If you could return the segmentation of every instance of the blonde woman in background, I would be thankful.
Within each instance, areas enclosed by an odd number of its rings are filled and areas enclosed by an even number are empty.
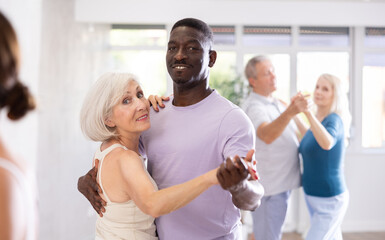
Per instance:
[[[309,130],[296,120],[303,137],[299,147],[299,151],[302,156],[303,162],[303,168],[302,183],[305,194],[305,198],[311,218],[311,225],[306,238],[308,240],[337,239],[342,239],[341,225],[349,203],[349,193],[345,183],[344,168],[345,151],[351,120],[351,116],[349,112],[348,100],[341,81],[335,76],[328,74],[322,74],[317,81],[314,93],[314,102],[316,106],[316,113],[309,110],[303,112],[311,125]]]
[[[0,138],[0,240],[32,240],[37,239],[36,234],[37,217],[36,210],[36,200],[29,181],[26,176],[26,166],[21,166],[7,149],[4,142]],[[6,108],[8,118],[11,120],[17,120],[23,117],[29,111],[35,108],[34,101],[27,88],[18,80],[19,66],[19,47],[15,31],[10,23],[4,15],[0,11],[0,109]]]

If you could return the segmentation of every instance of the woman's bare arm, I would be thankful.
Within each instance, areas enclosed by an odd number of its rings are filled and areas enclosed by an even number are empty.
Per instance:
[[[9,240],[24,239],[26,231],[26,225],[24,212],[25,212],[23,201],[25,197],[22,193],[19,185],[12,175],[6,170],[0,168],[0,217],[1,221],[0,228],[0,239],[5,240]]]
[[[137,155],[124,151],[119,157],[121,173],[127,184],[127,193],[141,210],[145,213],[155,217],[169,213],[178,209],[184,206],[194,199],[210,187],[218,183],[216,176],[216,168],[202,175],[184,183],[180,184],[156,191],[147,175],[146,171],[143,167],[141,160]]]
[[[312,112],[305,112],[305,114],[308,119],[310,124],[310,128],[317,142],[323,150],[330,150],[332,147],[334,143],[334,139],[326,129],[321,123],[314,115]]]

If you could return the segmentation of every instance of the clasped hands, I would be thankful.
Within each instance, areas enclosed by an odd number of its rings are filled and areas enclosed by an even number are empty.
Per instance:
[[[291,98],[291,101],[289,106],[287,107],[291,109],[294,114],[295,115],[299,113],[304,112],[305,113],[310,111],[314,104],[311,98],[310,99],[310,94],[303,94],[302,92],[298,92],[296,95]]]
[[[232,188],[236,187],[250,176],[251,179],[256,180],[258,179],[257,173],[255,169],[256,162],[253,160],[254,150],[250,150],[244,159],[241,158],[237,155],[232,158],[228,157],[220,166],[217,172],[217,176],[219,183],[223,189],[228,190],[232,190]]]

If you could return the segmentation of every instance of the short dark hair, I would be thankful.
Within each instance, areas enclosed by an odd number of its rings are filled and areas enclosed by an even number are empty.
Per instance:
[[[193,28],[203,33],[206,38],[210,44],[211,47],[213,43],[213,33],[210,27],[204,22],[198,19],[192,18],[185,18],[176,22],[173,26],[171,30],[171,33],[175,28],[184,26]]]

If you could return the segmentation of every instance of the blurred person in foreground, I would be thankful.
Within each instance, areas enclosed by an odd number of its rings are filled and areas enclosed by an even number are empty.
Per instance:
[[[37,223],[36,204],[36,199],[32,190],[33,188],[27,176],[28,168],[18,162],[6,148],[6,144],[0,138],[0,238],[2,240],[32,240],[37,239],[36,228]],[[0,108],[5,110],[9,119],[14,121],[20,119],[29,111],[35,109],[35,103],[27,87],[18,80],[20,59],[19,47],[15,31],[10,23],[4,15],[0,12]]]

